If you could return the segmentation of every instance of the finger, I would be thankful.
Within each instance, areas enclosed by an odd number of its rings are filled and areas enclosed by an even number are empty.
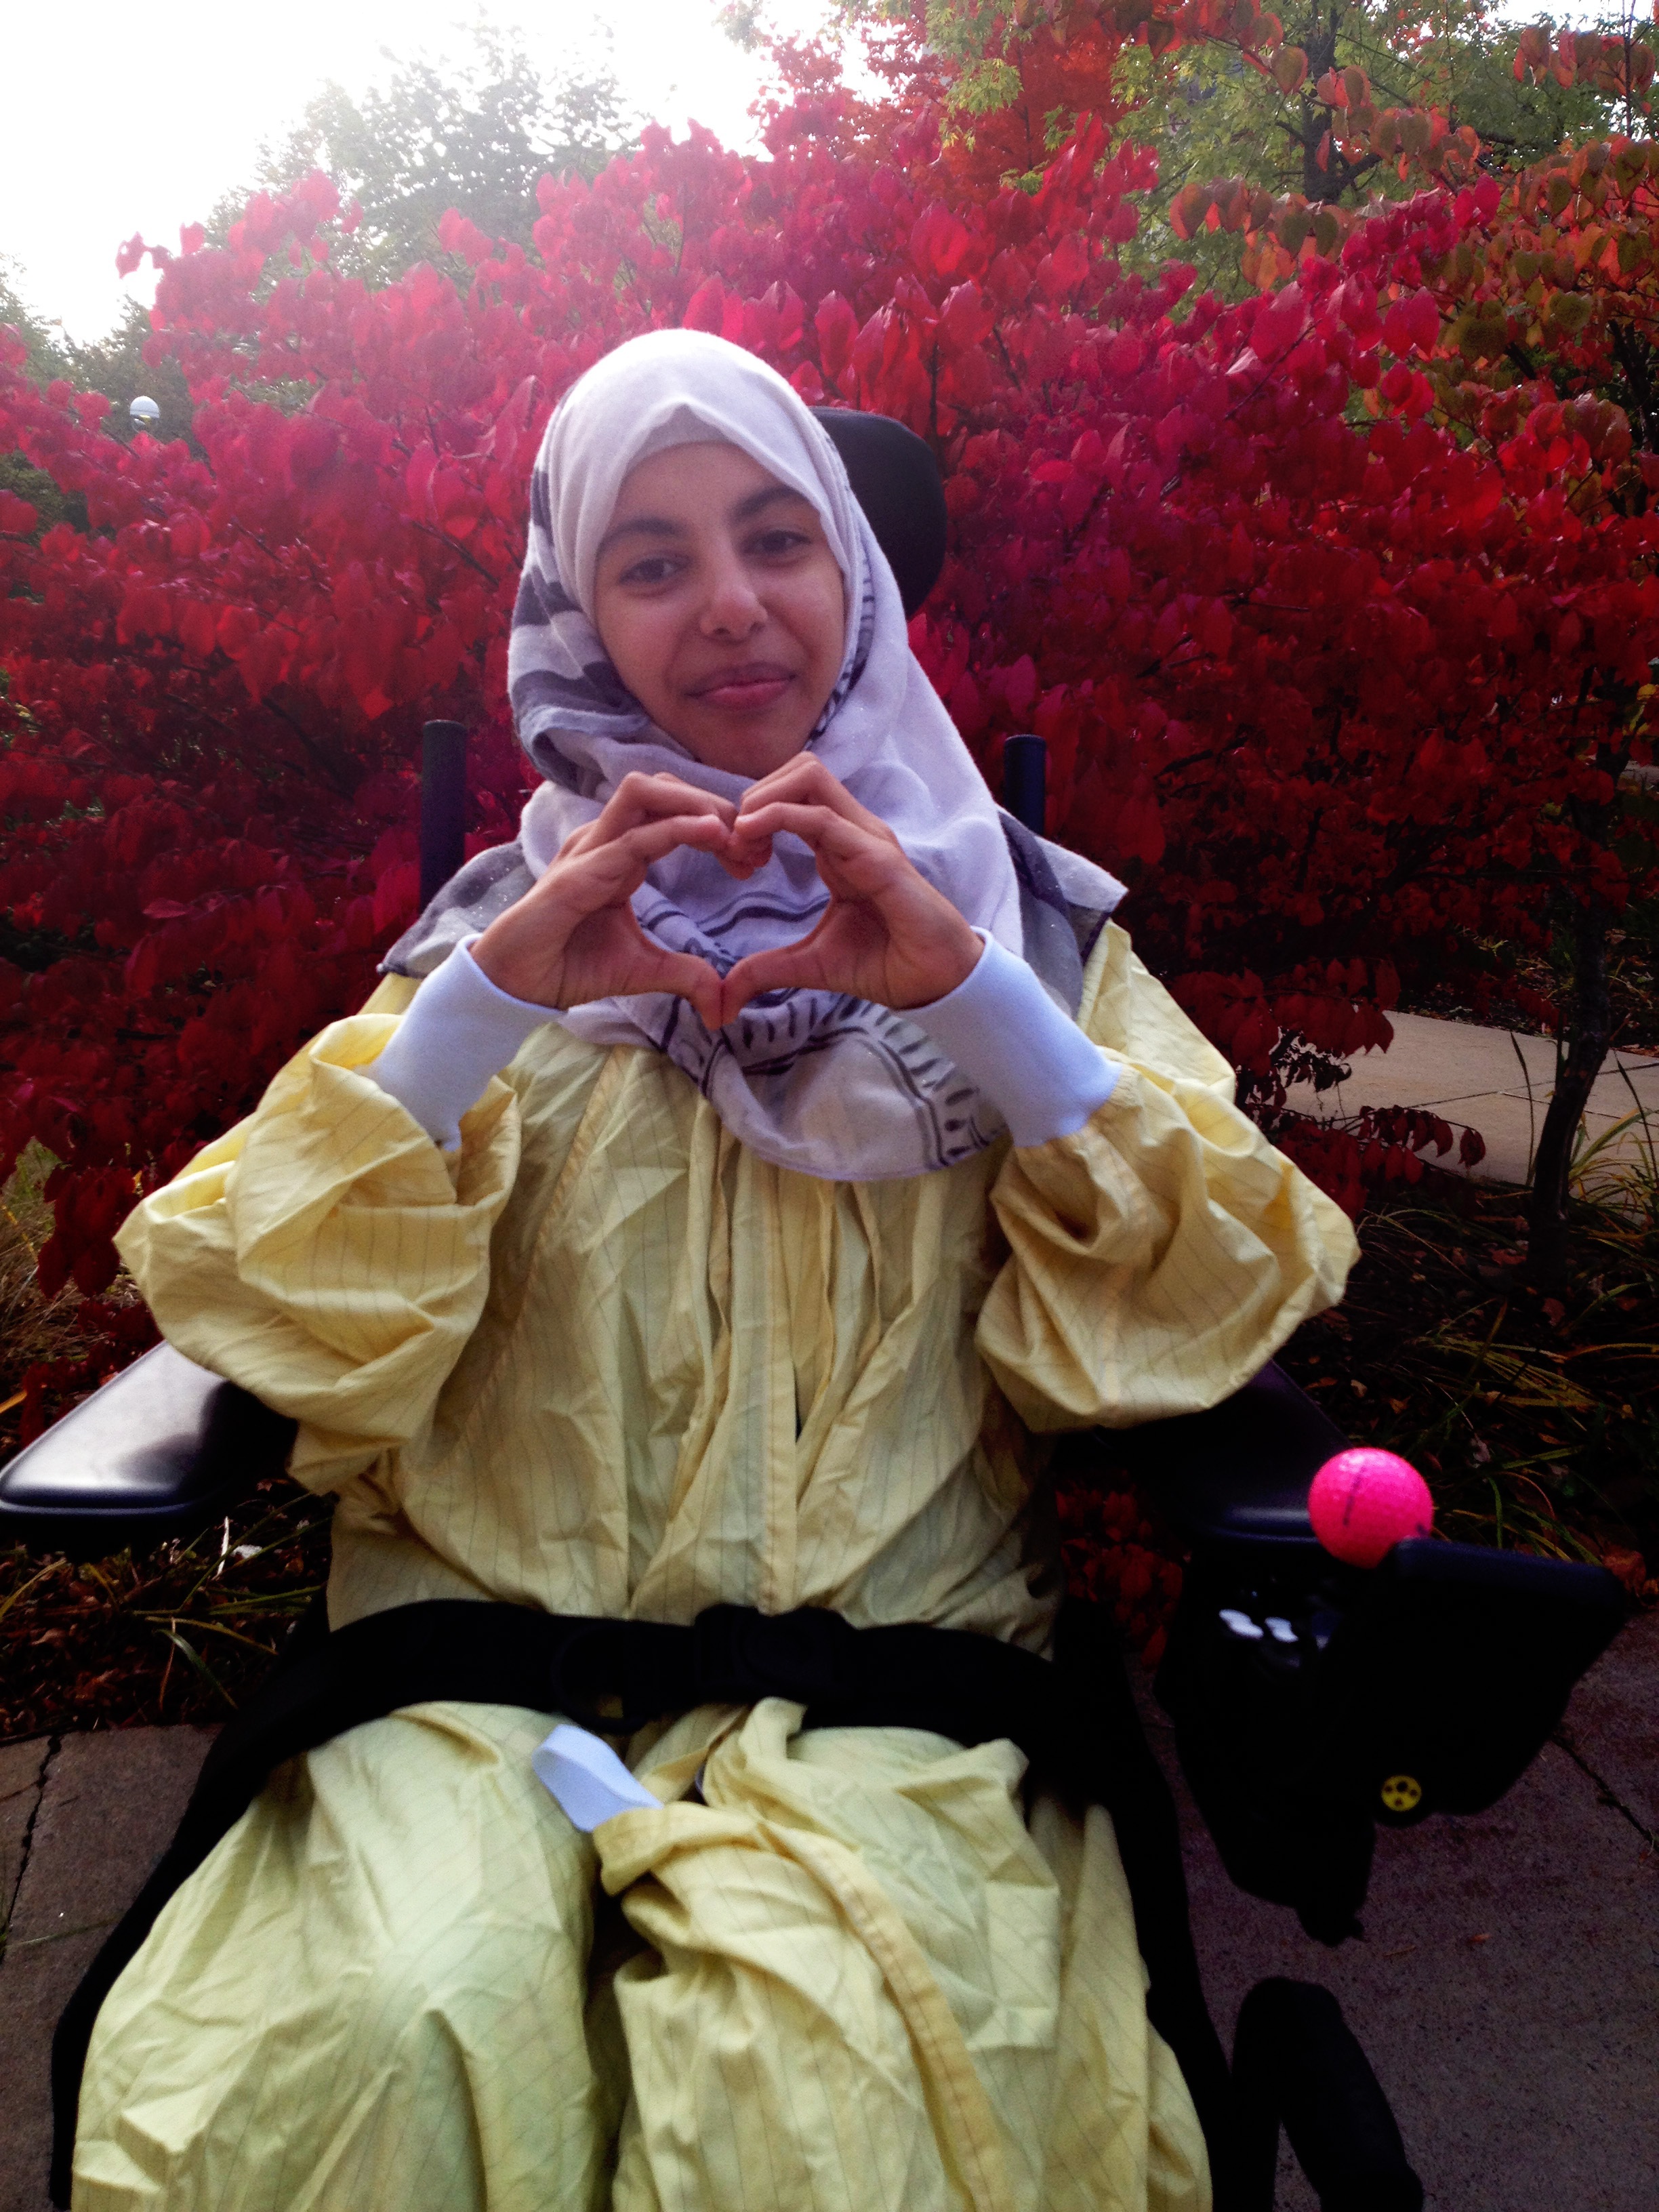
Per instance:
[[[741,818],[732,830],[726,853],[721,856],[730,872],[752,875],[768,864],[772,857],[772,840],[769,834],[756,834]]]
[[[738,803],[740,816],[781,798],[829,803],[830,791],[844,792],[844,788],[815,755],[800,752],[751,784]]]
[[[674,952],[644,934],[631,908],[625,904],[605,915],[605,942],[586,941],[577,958],[575,977],[576,993],[564,1003],[580,1004],[599,998],[665,992],[687,998],[711,1029],[721,1024],[721,980],[715,968],[693,954]]]
[[[709,1030],[721,1028],[726,1019],[722,980],[712,965],[692,954],[673,954],[653,946],[661,956],[648,967],[649,980],[641,983],[641,989],[667,991],[688,1000]]]
[[[860,805],[816,755],[801,753],[749,787],[738,806],[738,822],[779,801],[821,805],[872,833],[894,842],[891,831],[879,817]]]
[[[741,850],[734,845],[725,850],[714,848],[714,856],[730,876],[739,881],[747,881],[760,871],[771,857],[769,840],[763,848],[750,851]]]
[[[809,936],[793,945],[750,955],[728,971],[722,993],[723,1021],[730,1022],[751,999],[770,990],[800,988],[826,988],[818,940],[826,924],[823,921]]]
[[[777,800],[741,818],[733,834],[734,851],[743,858],[761,842],[786,832],[798,836],[816,854],[848,867],[856,867],[860,861],[889,875],[896,860],[908,867],[901,848],[883,825],[870,817],[872,828],[828,806]]]
[[[652,813],[714,811],[729,823],[735,817],[736,806],[732,800],[692,783],[666,769],[648,775],[631,770],[617,790],[628,787],[637,802]]]
[[[795,781],[803,770],[816,763],[816,756],[801,751],[753,781],[738,802],[739,812],[776,790],[781,782]]]
[[[730,825],[737,811],[732,802],[696,789],[669,774],[649,776],[635,770],[624,778],[597,817],[574,830],[560,848],[559,857],[574,859],[647,822],[682,814],[710,813]]]
[[[680,814],[646,822],[620,835],[608,848],[649,864],[682,846],[707,850],[722,849],[730,842],[731,832],[724,820],[709,814]]]
[[[732,801],[699,788],[667,772],[648,775],[635,770],[625,775],[592,828],[594,842],[607,842],[648,822],[684,816],[711,815],[728,825],[735,820],[737,810]]]
[[[728,842],[730,832],[719,817],[702,815],[678,815],[638,826],[605,844],[595,846],[560,868],[553,895],[586,912],[629,896],[641,884],[650,866],[679,847],[718,852]],[[551,870],[543,881],[549,884],[554,873]]]

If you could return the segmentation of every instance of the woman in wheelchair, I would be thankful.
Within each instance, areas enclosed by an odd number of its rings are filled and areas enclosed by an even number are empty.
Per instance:
[[[632,341],[589,370],[555,413],[538,462],[507,670],[519,736],[541,777],[516,843],[472,860],[401,942],[366,1010],[329,1028],[276,1077],[254,1114],[137,1209],[121,1248],[171,1340],[300,1422],[292,1472],[335,1500],[331,1625],[434,1597],[680,1625],[717,1602],[963,1630],[1043,1653],[1060,1593],[1039,1489],[1045,1436],[1212,1405],[1339,1294],[1355,1249],[1347,1222],[1233,1107],[1231,1072],[1133,957],[1104,873],[1007,825],[908,647],[900,594],[829,437],[781,377],[717,338],[668,331]],[[73,2203],[83,2212],[563,2212],[609,2204],[623,2212],[1198,2212],[1211,2202],[1205,2145],[1179,2067],[1148,2021],[1133,1917],[1109,1819],[1025,1788],[1015,1747],[887,1726],[803,1727],[800,1705],[773,1697],[690,1710],[621,1741],[629,1776],[556,1800],[532,1767],[546,1713],[462,1702],[408,1706],[289,1763],[169,1904],[100,2014],[84,2083]]]

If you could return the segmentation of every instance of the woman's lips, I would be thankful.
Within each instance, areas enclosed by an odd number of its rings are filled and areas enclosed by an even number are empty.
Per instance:
[[[794,679],[792,672],[774,664],[750,664],[720,672],[692,689],[691,696],[700,703],[710,705],[725,711],[758,711],[769,707],[789,689]]]

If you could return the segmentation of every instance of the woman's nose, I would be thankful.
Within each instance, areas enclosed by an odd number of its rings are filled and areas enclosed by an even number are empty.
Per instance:
[[[744,638],[751,635],[766,620],[766,611],[742,560],[733,552],[720,556],[714,564],[702,616],[702,626],[706,635]]]

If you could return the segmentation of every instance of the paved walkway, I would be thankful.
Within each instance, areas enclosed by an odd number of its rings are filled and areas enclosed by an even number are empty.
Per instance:
[[[1637,1620],[1579,1687],[1562,1733],[1511,1794],[1487,1814],[1381,1836],[1363,1941],[1329,1953],[1303,1937],[1291,1914],[1233,1890],[1179,1780],[1166,1723],[1141,1685],[1150,1733],[1181,1797],[1198,1946],[1217,2022],[1228,2042],[1244,1991],[1271,1972],[1323,1982],[1336,1992],[1392,2100],[1432,2212],[1646,2212],[1659,2202],[1659,1613]],[[0,1893],[11,1905],[9,1947],[0,1966],[0,2076],[9,2089],[0,2160],[0,2212],[46,2212],[48,2037],[58,2011],[106,1928],[136,1891],[171,1832],[210,1737],[198,1729],[149,1729],[0,1747]],[[1285,2155],[1279,2212],[1316,2212],[1316,2200]]]
[[[82,1735],[0,1747],[0,1900],[8,1909],[5,1953],[0,1962],[0,2083],[5,2084],[4,2123],[0,2130],[0,2212],[46,2212],[50,2136],[49,2045],[56,2018],[109,1927],[119,1917],[169,1841],[211,1737],[210,1731],[181,1726]]]
[[[1431,1107],[1455,1127],[1473,1127],[1485,1138],[1487,1156],[1474,1172],[1479,1180],[1523,1185],[1529,1178],[1531,1161],[1554,1083],[1555,1047],[1550,1039],[1407,1014],[1390,1015],[1395,1035],[1389,1050],[1355,1056],[1351,1081],[1320,1096],[1310,1084],[1293,1087],[1287,1100],[1292,1109],[1328,1120],[1352,1115],[1364,1107]],[[1659,1154],[1659,1056],[1626,1053],[1612,1054],[1593,1090],[1584,1120],[1586,1139],[1593,1143],[1639,1108],[1649,1112],[1647,1141]],[[1642,1132],[1636,1128],[1613,1142],[1601,1157],[1605,1165],[1633,1162],[1639,1154]],[[1458,1171],[1455,1151],[1441,1164]]]

